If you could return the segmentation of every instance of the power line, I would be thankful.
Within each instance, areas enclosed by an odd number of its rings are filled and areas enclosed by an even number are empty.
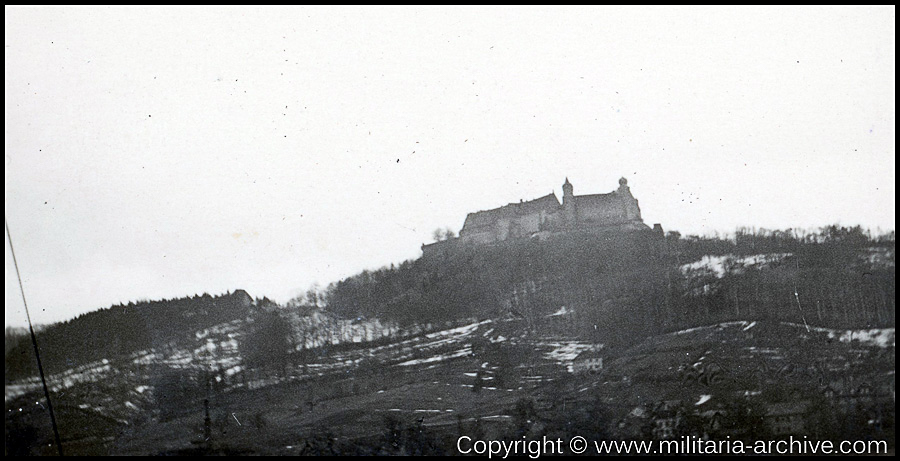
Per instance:
[[[801,317],[808,333],[810,332],[810,328],[805,318],[805,314],[803,313],[802,308],[800,302],[798,289],[796,279],[794,282],[794,294],[796,301],[798,305],[798,310],[800,311]],[[795,262],[797,263],[798,276],[799,278],[799,259]]]
[[[32,343],[45,396],[47,403],[59,456],[63,456],[63,450],[57,424],[50,397],[40,357],[39,350],[33,326],[30,317],[22,281],[14,251],[8,224],[8,222],[5,215],[4,219],[7,238],[9,242],[12,256],[17,276],[21,294],[28,322]]]

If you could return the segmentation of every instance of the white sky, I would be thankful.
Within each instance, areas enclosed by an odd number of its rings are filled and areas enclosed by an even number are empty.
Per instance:
[[[833,223],[895,229],[895,8],[289,8],[5,8],[5,207],[34,322],[47,323],[120,302],[242,289],[283,302],[315,282],[323,285],[354,273],[417,257],[437,226],[460,230],[466,213],[557,192],[567,176],[578,194],[610,192],[624,175],[640,203],[645,222],[688,233],[730,232],[743,225],[771,228],[814,227]],[[26,323],[7,241],[6,248],[6,325]]]

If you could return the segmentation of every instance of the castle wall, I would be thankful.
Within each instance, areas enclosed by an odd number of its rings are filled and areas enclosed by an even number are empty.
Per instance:
[[[632,198],[626,206],[626,218],[630,221],[642,221],[639,208],[637,199]]]
[[[473,232],[465,234],[460,236],[460,241],[467,244],[484,244],[491,243],[497,240],[496,235],[492,232],[483,231],[481,232]]]
[[[520,237],[527,237],[540,230],[540,226],[545,214],[544,212],[525,215],[518,219]]]
[[[542,211],[538,212],[497,218],[488,225],[481,225],[477,227],[473,225],[469,226],[459,233],[463,242],[480,243],[487,243],[515,238],[526,238],[542,229],[542,223],[549,221],[552,214]]]
[[[563,230],[566,226],[566,219],[565,212],[562,208],[561,210],[555,213],[549,213],[545,214],[544,218],[543,223],[540,229],[542,231],[558,231]]]
[[[576,207],[578,224],[596,224],[609,225],[626,221],[626,214],[624,209],[618,201],[612,201],[604,203],[600,203],[588,201],[578,201]]]
[[[616,225],[640,220],[640,212],[637,206],[637,200],[631,197],[618,194],[610,194],[606,196],[590,196],[580,199],[576,197],[577,218],[579,225]]]
[[[421,249],[423,253],[423,256],[429,256],[431,257],[439,255],[445,255],[452,250],[455,244],[457,239],[451,239],[436,242],[429,244],[422,245]]]

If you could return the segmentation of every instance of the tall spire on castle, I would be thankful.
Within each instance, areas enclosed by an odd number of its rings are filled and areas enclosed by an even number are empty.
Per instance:
[[[574,190],[573,186],[570,182],[566,176],[565,182],[562,187],[563,191],[563,204],[568,210],[569,219],[574,219]]]

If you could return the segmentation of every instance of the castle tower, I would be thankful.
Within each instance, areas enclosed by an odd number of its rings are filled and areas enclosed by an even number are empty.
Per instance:
[[[630,189],[627,184],[627,179],[623,177],[619,179],[619,187],[617,191],[618,193],[624,195],[629,196],[631,195],[630,190]]]
[[[631,193],[626,178],[623,177],[619,179],[619,187],[615,192],[621,197],[622,203],[625,209],[625,218],[630,221],[641,220],[640,208],[639,207],[638,202]]]
[[[567,227],[571,227],[575,225],[576,218],[575,201],[575,197],[573,191],[573,186],[569,181],[567,177],[562,187],[563,189],[563,215],[565,220],[565,224]]]

